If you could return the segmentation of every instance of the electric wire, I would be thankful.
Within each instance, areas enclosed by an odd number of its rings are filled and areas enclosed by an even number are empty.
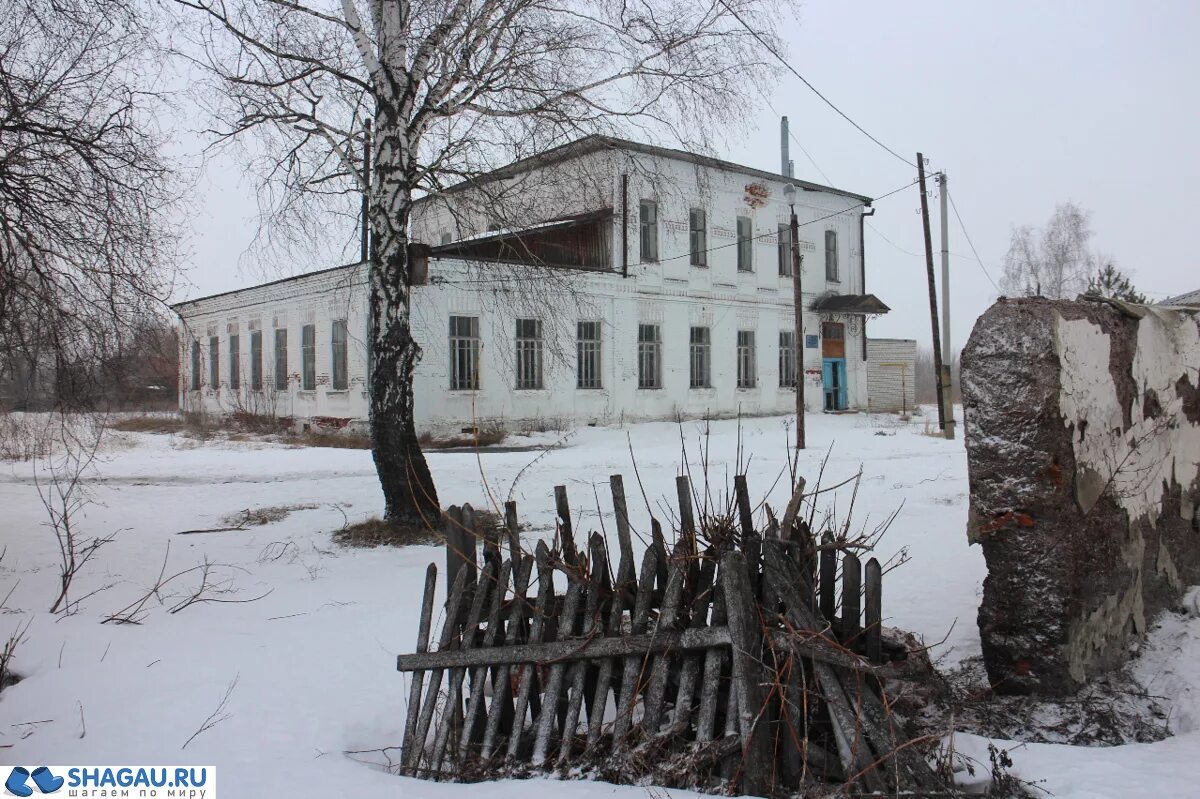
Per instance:
[[[722,6],[774,57],[832,109],[869,139],[893,156],[913,168],[918,168],[915,163],[904,157],[871,134],[838,107],[823,94],[806,78],[780,55],[760,34],[747,24],[740,14],[723,0],[719,0]]]
[[[949,200],[954,213],[966,240],[972,251],[979,266],[993,287],[999,293],[1003,293],[991,276],[979,255],[974,245],[958,210],[952,194],[948,191],[947,187],[943,185],[940,190],[946,191]]]

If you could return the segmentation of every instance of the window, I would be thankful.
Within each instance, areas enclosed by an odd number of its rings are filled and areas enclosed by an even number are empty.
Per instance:
[[[198,340],[193,340],[191,344],[191,390],[199,390],[201,387],[201,357],[200,344]]]
[[[638,389],[656,389],[661,388],[661,366],[662,352],[661,331],[659,325],[647,324],[640,324],[638,328]]]
[[[274,332],[274,353],[275,357],[274,366],[274,386],[277,391],[287,390],[288,384],[288,331],[284,328],[277,328]]]
[[[795,343],[795,335],[793,331],[780,331],[779,336],[779,388],[795,388],[797,377]]]
[[[579,322],[577,326],[577,389],[598,389],[602,387],[601,372],[601,322]]]
[[[230,362],[229,366],[230,372],[229,385],[232,390],[238,390],[240,387],[240,337],[237,335],[230,335],[229,340],[229,358]]]
[[[691,327],[690,332],[690,388],[711,388],[711,350],[710,329],[706,327]]]
[[[347,320],[333,320],[331,335],[331,356],[332,390],[337,391],[344,391],[348,389],[347,335]]]
[[[303,325],[301,329],[302,337],[301,345],[302,351],[302,382],[301,389],[305,391],[314,391],[316,387],[315,356],[315,324]]]
[[[837,233],[833,230],[825,230],[825,254],[826,276],[827,281],[839,282],[839,278],[837,244]]]
[[[263,387],[262,352],[262,333],[259,329],[251,332],[250,344],[251,372],[251,390],[256,391],[261,391]]]
[[[753,272],[753,267],[752,255],[753,251],[752,223],[750,217],[740,216],[736,219],[737,237],[737,269],[741,272]]]
[[[844,340],[844,324],[837,322],[823,322],[821,326],[821,334],[824,339],[831,340]]]
[[[793,276],[793,257],[791,249],[791,231],[790,224],[781,222],[778,226],[778,275],[788,277]]]
[[[543,388],[543,360],[542,321],[534,319],[517,319],[516,324],[516,389],[530,390]]]
[[[737,333],[737,387],[742,389],[756,387],[756,374],[755,332],[740,330]]]
[[[480,341],[479,336],[479,317],[451,316],[449,320],[450,380],[450,390],[479,390],[479,376],[478,372]]]
[[[706,213],[703,209],[694,208],[690,210],[689,233],[689,245],[691,257],[690,262],[692,266],[706,267],[707,250]]]
[[[658,248],[658,238],[657,203],[649,200],[641,200],[639,209],[640,219],[640,256],[642,261],[657,261],[659,257]]]
[[[219,352],[219,337],[213,336],[209,338],[210,372],[210,383],[213,389],[219,389],[220,383]]]
[[[445,245],[451,243],[451,233],[447,232],[442,232],[440,240],[441,245]]]

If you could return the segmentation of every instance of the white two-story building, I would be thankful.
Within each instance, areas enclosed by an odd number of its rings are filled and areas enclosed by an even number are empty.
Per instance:
[[[870,198],[695,154],[603,137],[589,137],[417,201],[410,233],[418,259],[412,295],[413,331],[424,352],[416,372],[415,403],[418,429],[444,433],[494,423],[510,428],[539,423],[563,425],[793,411],[797,380],[804,379],[809,410],[867,409],[865,321],[889,309],[866,290],[862,217],[872,214]],[[368,418],[366,265],[352,264],[177,304],[182,325],[181,408],[214,412],[268,413],[341,426]],[[793,183],[803,266],[803,369],[797,369],[792,265],[784,187]]]

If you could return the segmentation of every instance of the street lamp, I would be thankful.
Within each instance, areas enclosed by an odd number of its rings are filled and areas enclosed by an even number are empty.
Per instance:
[[[798,240],[798,222],[794,207],[798,191],[794,185],[788,182],[783,189],[783,196],[789,207],[790,215],[790,223],[789,234],[792,265],[794,313],[794,358],[796,383],[797,449],[805,449],[805,412],[804,367],[803,359],[804,349],[803,303],[802,296],[802,256],[800,252]]]

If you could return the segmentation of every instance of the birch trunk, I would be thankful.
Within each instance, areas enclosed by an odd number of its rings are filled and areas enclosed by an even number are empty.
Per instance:
[[[441,511],[435,486],[415,431],[413,381],[421,350],[411,331],[411,288],[409,280],[408,228],[415,167],[395,105],[380,101],[378,110],[371,221],[374,246],[369,268],[371,343],[369,359],[370,424],[373,456],[385,501],[385,520],[401,524],[436,527]]]

